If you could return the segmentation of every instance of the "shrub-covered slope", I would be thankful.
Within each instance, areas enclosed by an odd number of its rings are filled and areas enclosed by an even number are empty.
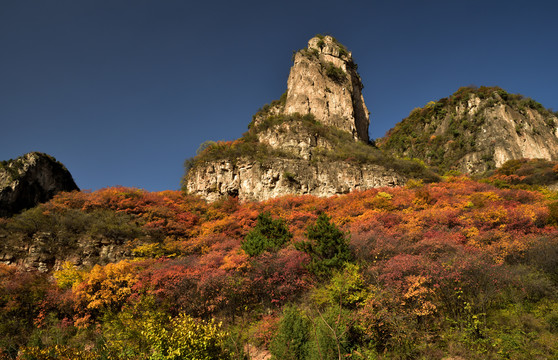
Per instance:
[[[239,203],[235,197],[209,204],[178,192],[150,193],[136,189],[112,188],[89,193],[63,193],[46,204],[0,222],[0,236],[12,249],[39,246],[35,235],[49,231],[53,240],[47,246],[54,252],[59,241],[72,252],[59,251],[50,272],[28,271],[17,265],[24,253],[12,257],[13,265],[0,265],[0,346],[6,358],[35,359],[67,358],[78,359],[240,359],[269,353],[277,359],[398,358],[551,358],[558,353],[558,228],[558,195],[539,184],[528,184],[526,173],[550,172],[556,163],[536,164],[524,161],[479,182],[466,177],[448,177],[438,183],[411,182],[405,187],[373,189],[335,197],[289,196],[262,202]],[[118,243],[124,249],[117,259],[100,266],[81,261],[87,249],[75,245],[81,239]],[[87,219],[88,227],[75,226],[75,219]]]

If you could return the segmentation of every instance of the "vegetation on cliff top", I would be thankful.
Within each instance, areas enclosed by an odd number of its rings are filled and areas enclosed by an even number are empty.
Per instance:
[[[25,163],[24,155],[15,159],[4,160],[0,161],[0,171],[4,171],[8,174],[10,181],[18,180],[23,174],[20,172],[24,169]],[[38,152],[33,152],[28,154],[39,158],[44,158],[51,162],[57,166],[63,171],[67,171],[66,167],[62,163],[58,162],[55,158],[47,154]]]
[[[518,94],[510,94],[498,87],[486,87],[482,86],[478,88],[472,86],[459,88],[454,94],[447,98],[443,98],[435,102],[430,102],[423,107],[414,109],[410,114],[387,133],[385,137],[377,141],[379,147],[395,155],[423,159],[428,165],[439,168],[441,172],[451,170],[465,155],[478,150],[476,142],[479,132],[484,124],[492,119],[486,119],[483,110],[499,104],[506,104],[516,110],[521,114],[525,114],[526,109],[531,109],[540,113],[544,118],[549,129],[553,130],[557,125],[553,119],[558,114],[544,108],[540,103]],[[481,100],[481,106],[472,117],[458,115],[456,109],[461,106],[466,106],[467,102],[474,96]],[[448,125],[445,132],[440,132],[439,125],[446,120]],[[494,168],[494,163],[488,155],[483,160]],[[518,127],[516,131],[522,131]]]
[[[125,188],[112,188],[91,192],[62,193],[46,204],[0,222],[0,235],[6,244],[32,245],[36,234],[53,231],[72,242],[91,230],[72,227],[73,219],[86,218],[97,228],[109,230],[90,234],[105,242],[124,242],[130,250],[127,260],[81,268],[68,261],[51,275],[0,264],[0,347],[5,358],[34,359],[70,358],[75,359],[245,359],[253,349],[268,349],[276,359],[399,358],[551,358],[558,353],[558,195],[539,184],[529,184],[528,178],[551,171],[556,175],[556,163],[521,161],[510,163],[481,182],[465,177],[447,177],[435,184],[410,183],[406,187],[373,189],[329,198],[290,196],[262,202],[239,203],[234,197],[210,204],[174,191],[155,193]],[[276,239],[268,250],[248,255],[242,246],[253,232]],[[75,253],[66,260],[78,261]],[[324,249],[319,244],[335,244]]]
[[[289,159],[298,159],[297,155],[278,149],[272,148],[258,140],[258,134],[268,131],[281,131],[276,129],[283,123],[296,124],[307,132],[324,140],[331,145],[331,149],[321,148],[315,148],[312,152],[312,163],[338,161],[360,164],[373,164],[383,166],[409,178],[421,179],[427,182],[438,181],[440,177],[419,161],[403,159],[397,159],[380,150],[373,145],[354,140],[350,133],[329,126],[323,125],[310,114],[302,115],[298,114],[288,115],[279,114],[275,115],[268,115],[270,107],[266,106],[260,110],[254,118],[259,120],[251,123],[247,132],[238,140],[226,142],[212,142],[207,146],[203,144],[195,158],[187,159],[185,163],[186,173],[185,178],[191,169],[203,164],[223,160],[227,160],[234,163],[240,159],[246,159],[262,163],[270,159],[284,158]]]

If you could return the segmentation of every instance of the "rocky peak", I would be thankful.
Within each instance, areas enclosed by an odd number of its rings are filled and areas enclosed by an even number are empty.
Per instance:
[[[297,114],[312,114],[316,120],[326,125],[351,133],[355,139],[368,142],[369,113],[363,100],[362,91],[363,86],[351,53],[331,36],[317,36],[309,40],[308,47],[297,52],[294,57],[294,63],[291,69],[287,85],[287,92],[283,110],[284,115]]]
[[[186,172],[183,182],[183,189],[190,194],[198,195],[209,201],[214,201],[224,196],[237,196],[241,201],[264,200],[285,195],[308,194],[319,196],[329,196],[378,187],[403,185],[409,179],[421,179],[432,182],[438,178],[420,163],[388,157],[368,142],[368,111],[363,100],[361,91],[363,87],[350,53],[331,36],[317,36],[309,40],[308,47],[297,52],[289,75],[287,91],[280,99],[262,107],[254,116],[247,132],[242,138],[231,142],[218,142],[202,148],[196,157],[185,161]]]
[[[498,87],[463,87],[449,97],[430,102],[423,107],[415,109],[382,138],[376,142],[383,149],[399,157],[419,158],[429,165],[440,168],[441,171],[456,170],[466,173],[479,173],[499,167],[509,160],[527,158],[535,159],[558,160],[558,118],[554,113],[532,99],[516,94],[511,94]]]
[[[25,209],[33,207],[40,203],[45,202],[52,198],[55,194],[61,191],[68,191],[79,190],[68,170],[59,162],[49,155],[37,152],[33,152],[24,155],[14,160],[4,161],[0,162],[0,216],[10,216]]]

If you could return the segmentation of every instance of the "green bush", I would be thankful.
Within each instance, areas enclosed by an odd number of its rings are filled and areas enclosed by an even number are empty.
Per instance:
[[[285,308],[278,330],[271,344],[270,348],[271,352],[275,359],[286,360],[294,360],[307,359],[309,355],[309,345],[311,324],[307,318],[301,314],[299,310],[294,306],[290,306]]]
[[[309,225],[305,234],[310,241],[304,241],[296,244],[298,249],[309,254],[311,258],[309,266],[309,271],[319,276],[329,276],[333,270],[341,268],[344,264],[352,259],[352,256],[348,244],[347,235],[343,232],[332,222],[330,217],[322,213],[318,218],[314,225]]]
[[[339,83],[343,83],[346,79],[347,74],[340,68],[335,66],[333,63],[329,62],[325,65],[325,72],[327,76],[335,82],[341,84]]]
[[[283,174],[283,176],[287,181],[292,182],[296,182],[296,175],[290,172],[286,171]]]
[[[283,219],[279,219],[273,220],[269,212],[265,212],[258,215],[256,226],[246,235],[246,237],[241,246],[244,251],[251,256],[256,256],[266,251],[276,251],[282,247],[287,242],[294,236],[289,231]]]
[[[125,359],[170,360],[182,360],[195,359],[206,360],[229,359],[233,357],[226,345],[226,340],[229,335],[223,328],[221,324],[213,320],[209,321],[197,320],[186,314],[181,313],[174,318],[162,312],[144,311],[141,316],[137,316],[128,310],[107,318],[104,322],[103,334],[105,338],[106,348],[110,349],[114,358]]]
[[[318,313],[312,320],[315,327],[313,336],[310,344],[311,346],[309,360],[335,359],[346,358],[352,355],[357,355],[352,351],[358,338],[357,329],[351,324],[354,322],[349,311],[336,307],[328,307],[324,313]]]
[[[88,214],[90,224],[90,228],[87,232],[91,235],[100,238],[105,238],[122,242],[136,238],[143,234],[143,230],[139,227],[137,222],[134,222],[132,216],[124,213],[107,210],[96,210]]]
[[[283,109],[285,105],[287,96],[287,91],[285,91],[278,100],[273,100],[271,103],[263,105],[252,117],[252,122],[248,125],[249,129],[253,124],[256,119],[262,117],[268,116],[273,108],[276,108]]]

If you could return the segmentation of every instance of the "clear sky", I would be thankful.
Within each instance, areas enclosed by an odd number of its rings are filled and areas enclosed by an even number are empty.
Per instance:
[[[370,136],[379,138],[414,108],[449,95],[463,85],[499,86],[510,92],[532,97],[548,108],[558,109],[558,1],[472,0],[307,1],[301,0],[259,1],[117,0],[0,0],[0,161],[14,158],[31,151],[47,152],[66,165],[80,188],[93,190],[114,185],[131,186],[153,191],[179,188],[185,159],[193,156],[200,143],[209,140],[231,140],[241,136],[257,109],[280,96],[285,90],[293,50],[305,47],[309,38],[319,33],[333,35],[352,52],[365,86],[363,94],[371,115]]]

